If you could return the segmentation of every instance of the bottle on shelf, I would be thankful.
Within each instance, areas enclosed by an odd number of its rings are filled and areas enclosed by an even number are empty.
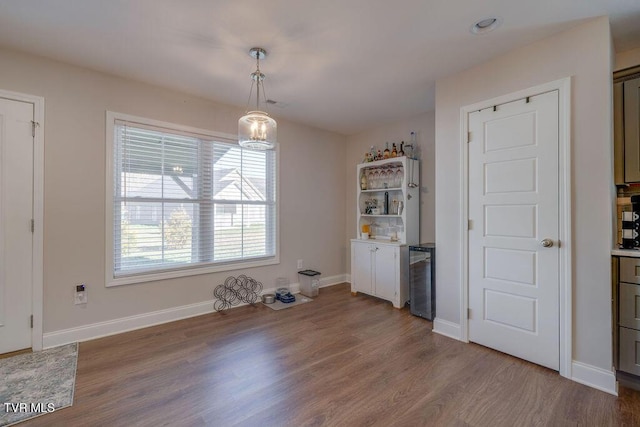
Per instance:
[[[386,191],[385,190],[384,197],[384,212],[382,212],[382,214],[387,215],[389,214],[389,193]]]
[[[383,159],[383,157],[382,153],[380,149],[377,150],[377,156],[376,154],[375,160],[379,160]]]
[[[366,175],[363,170],[363,172],[361,175],[360,182],[361,190],[367,190],[367,179]]]
[[[403,148],[404,144],[404,142],[403,140],[400,144],[400,151],[398,152],[398,156],[401,157],[405,155]]]
[[[383,154],[383,158],[386,159],[388,159],[390,156],[389,144],[387,141],[385,144],[385,149]]]
[[[391,157],[394,158],[398,156],[397,148],[395,143],[393,143],[392,146]]]

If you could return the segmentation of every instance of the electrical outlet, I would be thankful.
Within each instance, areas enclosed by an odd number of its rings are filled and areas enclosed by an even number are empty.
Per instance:
[[[87,292],[85,284],[79,284],[75,286],[74,299],[74,304],[77,305],[86,304],[87,302]]]
[[[304,260],[300,259],[298,260],[297,261],[297,269],[299,270],[303,269],[303,261]]]

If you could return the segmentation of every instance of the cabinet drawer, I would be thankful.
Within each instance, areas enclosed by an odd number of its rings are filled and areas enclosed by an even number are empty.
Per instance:
[[[640,331],[619,327],[619,369],[624,372],[630,373],[636,375],[640,375]]]
[[[619,325],[625,327],[640,330],[640,285],[625,283],[620,283],[619,294]]]
[[[640,284],[640,258],[620,257],[620,276],[619,278],[621,282],[634,283]]]

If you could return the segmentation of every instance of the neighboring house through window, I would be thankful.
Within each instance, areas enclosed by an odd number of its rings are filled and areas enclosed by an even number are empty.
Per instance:
[[[114,113],[107,113],[108,174],[107,215],[108,270],[107,285],[115,285],[253,266],[278,263],[276,181],[277,151],[258,151],[243,149],[227,135],[216,134],[206,131]]]

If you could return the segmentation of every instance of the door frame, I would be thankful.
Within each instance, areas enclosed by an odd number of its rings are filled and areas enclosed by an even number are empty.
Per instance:
[[[36,123],[33,147],[33,211],[34,229],[32,237],[32,305],[33,325],[31,333],[31,345],[33,351],[43,350],[43,239],[44,217],[43,213],[44,197],[44,98],[0,89],[0,98],[33,104],[33,119]]]
[[[571,378],[572,354],[572,291],[571,204],[571,76],[462,107],[460,111],[460,151],[461,155],[460,204],[462,208],[460,226],[462,241],[461,271],[462,277],[460,288],[461,340],[469,343],[468,297],[469,291],[469,238],[468,234],[469,214],[469,157],[468,150],[469,114],[475,111],[556,90],[558,91],[558,116],[559,120],[558,159],[559,165],[558,178],[559,234],[558,238],[560,251],[559,273],[559,372],[561,376]]]

